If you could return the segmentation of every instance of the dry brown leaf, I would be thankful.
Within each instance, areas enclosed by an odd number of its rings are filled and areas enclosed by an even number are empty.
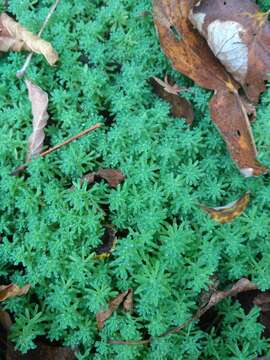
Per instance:
[[[245,194],[239,199],[233,202],[232,202],[225,206],[211,208],[209,207],[202,206],[203,210],[210,214],[213,219],[223,224],[231,221],[237,217],[241,215],[248,205],[250,200],[250,191]]]
[[[256,158],[257,152],[250,126],[250,122],[247,113],[247,108],[240,97],[237,92],[229,92],[226,90],[222,91],[220,90],[211,98],[210,105],[211,116],[223,137],[233,160],[237,163],[241,174],[246,177],[257,176],[267,173],[268,169],[259,163]]]
[[[191,103],[186,99],[182,97],[178,96],[181,90],[176,84],[172,85],[169,81],[167,75],[163,81],[156,77],[150,78],[150,82],[154,89],[154,90],[159,97],[165,100],[170,103],[171,107],[171,113],[173,117],[181,118],[185,118],[188,124],[192,124],[194,118],[194,114]]]
[[[194,7],[189,16],[192,22],[204,37],[215,55],[236,80],[241,84],[249,100],[257,102],[260,94],[265,90],[265,82],[268,78],[267,75],[270,71],[270,25],[267,19],[270,12],[262,13],[254,0],[233,0],[227,1],[219,0],[215,0],[215,7],[212,0],[202,0],[199,5]]]
[[[106,180],[111,187],[116,187],[121,183],[124,181],[125,177],[122,173],[121,171],[114,169],[100,169],[96,172],[92,172],[87,174],[82,177],[81,183],[84,181],[89,182],[87,183],[91,185],[95,182],[96,178],[100,178]]]
[[[109,306],[108,310],[97,313],[96,317],[98,329],[101,330],[104,326],[106,320],[112,315],[114,311],[118,309],[118,308],[124,301],[130,293],[133,294],[133,293],[132,289],[129,289],[124,292],[120,294],[109,302]],[[129,297],[125,306],[125,310],[130,312],[132,309],[131,310],[132,305],[132,301]]]
[[[47,112],[48,104],[48,97],[47,93],[42,90],[41,88],[27,80],[26,79],[26,83],[28,90],[29,99],[32,105],[33,125],[33,131],[29,139],[29,149],[26,160],[28,161],[34,156],[41,153],[45,137],[44,128],[47,124],[48,119],[49,117]]]
[[[201,86],[208,89],[216,90],[226,88],[226,83],[232,81],[231,77],[217,59],[211,51],[204,38],[196,31],[188,18],[191,7],[191,0],[153,0],[154,19],[162,48],[165,54],[172,62],[173,67],[185,75],[189,77]],[[234,84],[237,88],[237,84],[233,81]]]
[[[40,38],[29,31],[14,20],[5,13],[0,14],[0,27],[1,31],[0,40],[0,51],[4,52],[11,51],[20,51],[24,50],[31,51],[35,53],[43,54],[46,59],[51,66],[56,63],[58,59],[58,55],[49,42],[46,41]]]
[[[21,296],[27,294],[30,288],[30,285],[28,284],[24,286],[21,288],[18,286],[14,284],[11,284],[7,285],[1,285],[0,288],[0,301],[3,301],[7,299],[12,297]]]
[[[95,174],[99,177],[107,181],[111,187],[116,187],[121,183],[123,182],[125,178],[123,174],[118,170],[114,169],[99,169],[97,173]]]
[[[238,94],[238,90],[240,86],[225,69],[210,49],[207,43],[190,22],[189,17],[193,6],[200,4],[200,2],[188,0],[153,0],[154,10],[154,18],[160,40],[161,46],[165,54],[172,62],[174,68],[189,77],[202,87],[209,89],[215,90],[215,95],[210,104],[211,111],[213,120],[224,138],[233,159],[236,163],[242,173],[246,176],[256,176],[267,173],[267,169],[259,164],[255,157],[257,153],[252,134],[247,121],[247,108]],[[219,109],[220,105],[227,110],[224,112]],[[239,132],[241,135],[238,137],[234,136]]]

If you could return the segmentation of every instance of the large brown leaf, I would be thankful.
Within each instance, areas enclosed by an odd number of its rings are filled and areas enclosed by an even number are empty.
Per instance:
[[[191,23],[188,17],[194,4],[198,5],[198,1],[184,0],[153,0],[154,14],[155,22],[160,40],[161,46],[165,54],[172,62],[174,68],[189,77],[202,87],[209,89],[215,90],[215,96],[210,103],[212,118],[226,142],[232,158],[236,163],[242,173],[246,176],[256,176],[266,173],[267,169],[259,164],[255,157],[257,152],[248,121],[246,104],[238,94],[239,85],[225,69],[215,56],[204,39],[194,27]]]
[[[159,36],[162,48],[165,54],[171,61],[175,69],[187,76],[204,88],[215,90],[226,88],[226,82],[231,81],[231,78],[210,50],[205,40],[192,25],[188,18],[191,7],[191,0],[153,0],[154,19]]]
[[[43,54],[46,59],[51,66],[56,63],[58,59],[58,55],[49,42],[46,41],[40,38],[29,31],[14,20],[5,13],[1,13],[0,16],[0,51],[4,52],[11,51],[19,51],[24,50],[31,51],[37,53]]]
[[[220,0],[215,0],[214,5],[212,0],[202,0],[199,5],[194,7],[189,16],[191,21],[207,40],[210,47],[215,55],[232,75],[243,87],[248,98],[252,101],[257,102],[260,94],[265,90],[265,81],[270,70],[270,23],[267,21],[268,13],[261,12],[254,0],[232,0],[228,1]]]

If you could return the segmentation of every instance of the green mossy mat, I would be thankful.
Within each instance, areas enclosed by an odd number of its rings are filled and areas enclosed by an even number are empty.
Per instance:
[[[60,55],[59,65],[51,68],[41,56],[35,55],[26,76],[49,93],[49,122],[46,128],[46,145],[52,146],[100,121],[104,126],[43,159],[34,160],[22,176],[13,177],[9,173],[24,162],[28,138],[32,129],[31,107],[24,82],[15,78],[27,55],[11,53],[0,58],[1,79],[0,86],[0,161],[1,165],[0,200],[0,267],[1,283],[32,284],[27,296],[10,299],[2,304],[15,318],[11,336],[19,350],[24,352],[35,347],[35,338],[40,335],[78,349],[78,359],[110,360],[193,360],[230,359],[253,360],[257,356],[270,354],[270,342],[262,336],[263,328],[257,321],[259,309],[255,308],[246,316],[238,301],[226,299],[216,307],[222,322],[205,333],[195,322],[179,333],[153,342],[150,346],[107,345],[107,339],[141,339],[150,335],[155,336],[189,319],[196,310],[200,291],[209,287],[211,274],[218,274],[223,288],[242,277],[248,277],[263,290],[270,288],[270,197],[269,176],[244,179],[231,160],[224,143],[210,118],[207,104],[211,94],[174,71],[160,49],[151,14],[151,2],[146,0],[66,0],[61,2],[42,37],[51,42]],[[148,79],[154,75],[164,79],[165,72],[173,77],[179,86],[193,87],[193,93],[184,95],[193,103],[196,120],[190,129],[182,119],[171,118],[169,105],[154,94]],[[37,33],[53,1],[9,0],[8,12],[30,30]],[[231,223],[223,225],[216,223],[198,207],[199,202],[215,206],[233,201],[248,190],[252,191],[252,200],[246,212]],[[261,163],[270,166],[270,88],[261,97],[256,123],[252,125]],[[129,288],[134,288],[135,313],[131,315],[119,309],[107,322],[102,331],[98,332],[95,314],[105,308],[108,300]],[[91,187],[80,186],[80,178],[85,173],[108,167],[121,170],[126,176],[124,183],[113,189],[102,180]],[[107,224],[113,224],[119,238],[112,255],[103,261],[94,259],[94,251],[101,242]],[[268,9],[270,4],[269,0],[259,2],[263,9]],[[68,189],[75,183],[74,192]]]

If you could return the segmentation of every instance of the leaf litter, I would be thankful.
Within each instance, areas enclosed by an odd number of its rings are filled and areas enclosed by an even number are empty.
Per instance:
[[[269,43],[270,34],[266,15],[258,15],[258,8],[251,5],[252,1],[245,1],[234,0],[230,2],[230,9],[223,13],[221,6],[228,3],[218,1],[219,6],[213,7],[208,0],[197,1],[185,0],[153,0],[154,18],[161,46],[165,54],[171,61],[174,68],[194,81],[199,85],[210,90],[214,90],[214,94],[209,104],[212,119],[226,142],[230,154],[240,171],[245,177],[258,176],[267,173],[268,169],[256,160],[257,152],[251,129],[247,111],[253,105],[247,105],[247,100],[242,98],[239,94],[239,90],[243,87],[248,100],[256,101],[258,96],[264,89],[263,84],[270,61],[265,55],[263,65],[259,66],[260,53],[255,51],[259,46],[260,42]],[[246,27],[254,27],[258,33],[264,35],[256,35],[251,42],[247,41],[238,47],[234,44],[241,35],[242,24],[238,23],[221,34],[220,28],[214,25],[225,21],[228,16],[233,13],[236,18],[243,16],[246,21]],[[247,58],[245,64],[234,64],[233,51],[239,51],[234,58],[242,57],[244,47],[246,56],[253,56],[249,63]],[[234,40],[232,46],[225,52],[227,45],[231,36]],[[254,71],[258,76],[258,81],[253,85],[250,80],[255,76]],[[240,73],[245,71],[245,78],[239,82]],[[212,10],[215,14],[213,21],[209,20]],[[206,34],[205,26],[210,23]],[[226,66],[221,65],[222,59]],[[208,31],[213,22],[212,28]],[[246,11],[247,15],[243,15]]]

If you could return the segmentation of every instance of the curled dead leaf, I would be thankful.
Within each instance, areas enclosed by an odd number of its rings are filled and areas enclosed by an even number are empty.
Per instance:
[[[11,51],[20,51],[25,50],[30,51],[41,54],[45,57],[49,64],[52,65],[56,63],[58,59],[58,55],[50,43],[40,38],[29,31],[18,23],[5,13],[0,14],[0,27],[1,31],[0,40],[0,51],[4,52]]]
[[[29,138],[29,148],[26,160],[28,161],[34,156],[41,153],[45,137],[44,128],[47,124],[48,118],[49,118],[47,110],[48,106],[48,97],[47,93],[43,91],[40,87],[32,83],[28,80],[26,80],[26,84],[28,91],[29,99],[31,103],[32,107],[33,123],[33,131]]]
[[[156,77],[150,78],[150,82],[154,90],[159,97],[170,103],[171,107],[171,113],[173,117],[181,118],[185,118],[188,124],[192,124],[194,118],[194,114],[191,103],[186,99],[177,95],[182,91],[176,84],[172,85],[169,81],[167,75],[163,81]]]
[[[0,301],[3,301],[7,299],[12,297],[21,296],[27,294],[30,288],[30,285],[28,284],[24,286],[21,288],[15,284],[10,284],[8,285],[1,285],[0,288]]]
[[[232,202],[225,206],[211,208],[209,207],[202,206],[203,210],[210,214],[213,219],[223,224],[231,221],[237,217],[241,215],[248,205],[250,200],[250,192],[246,192],[241,198],[237,200]]]
[[[131,312],[133,307],[133,299],[132,301],[133,295],[133,290],[129,289],[124,292],[120,294],[109,302],[109,306],[108,310],[97,313],[96,317],[98,329],[100,330],[104,327],[105,323],[105,322],[113,313],[113,312],[117,310],[119,306],[123,303],[123,308],[124,306],[125,311]]]

